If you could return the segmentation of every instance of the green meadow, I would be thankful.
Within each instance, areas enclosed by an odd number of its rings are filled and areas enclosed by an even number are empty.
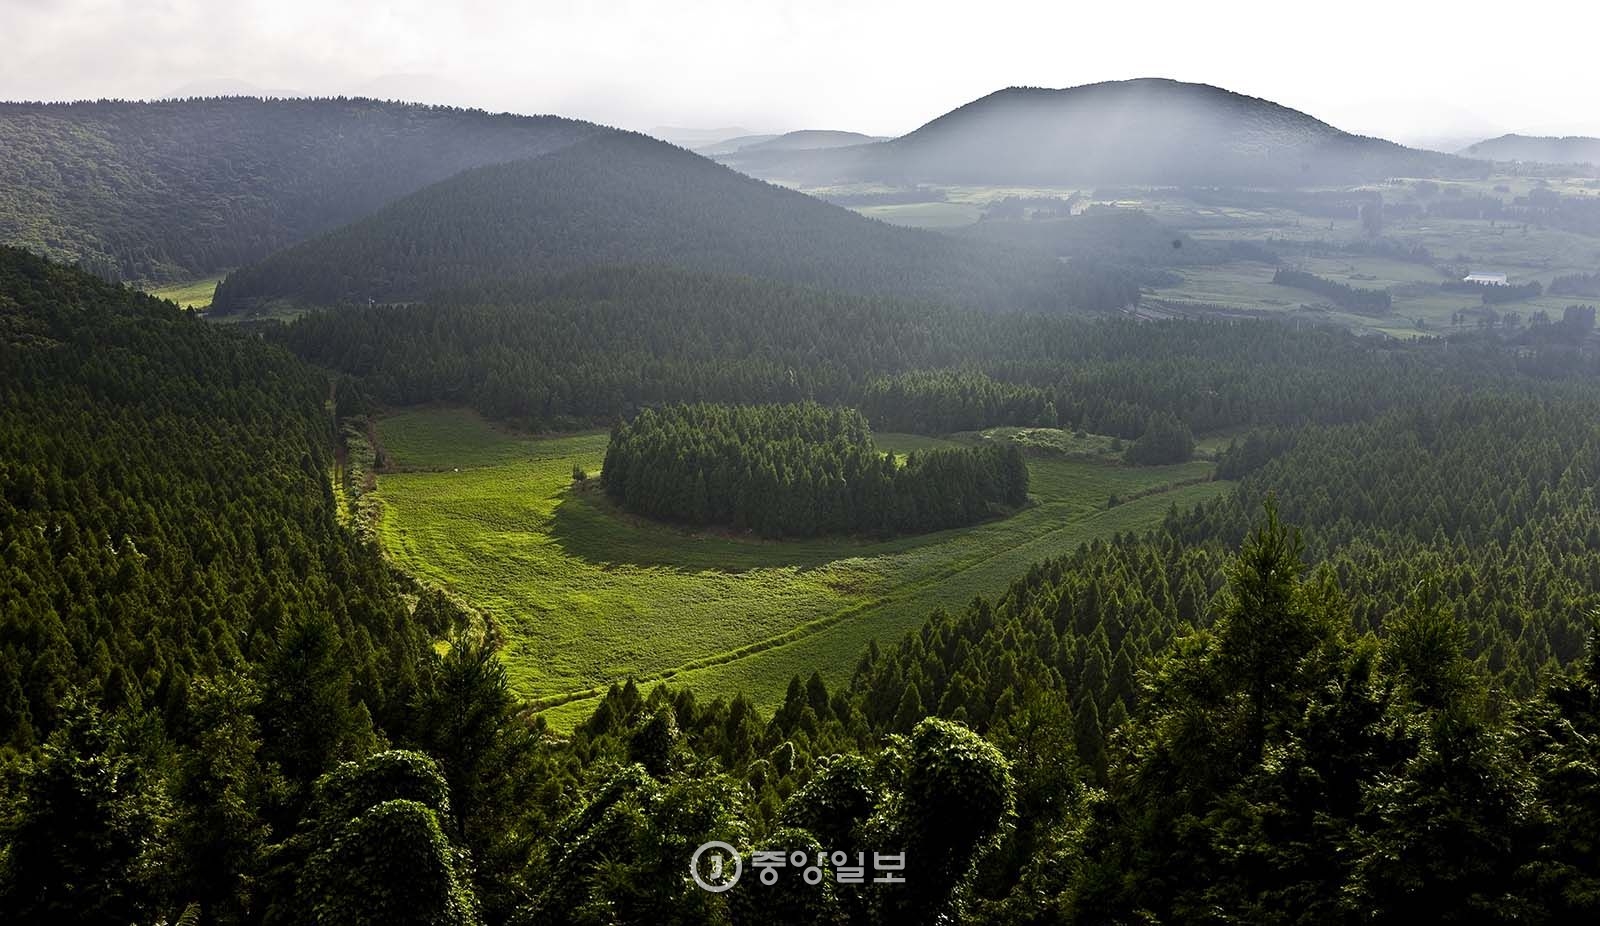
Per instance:
[[[166,284],[151,287],[147,290],[151,295],[177,303],[181,307],[198,310],[208,309],[211,304],[217,285],[222,278],[222,274],[184,282]]]
[[[595,484],[573,485],[573,465],[598,474],[608,437],[603,432],[537,437],[505,432],[467,411],[425,408],[386,417],[377,427],[390,467],[378,480],[379,537],[388,555],[405,570],[481,612],[500,632],[508,673],[517,691],[546,709],[558,727],[576,721],[592,706],[587,700],[622,678],[690,680],[706,697],[744,692],[768,709],[780,701],[790,676],[819,670],[830,683],[844,681],[872,639],[891,646],[939,607],[958,608],[977,595],[996,595],[1034,562],[1070,551],[1088,540],[1151,526],[1173,505],[1187,507],[1222,492],[1227,484],[1209,481],[1211,462],[1139,468],[1045,455],[1030,460],[1032,505],[1009,517],[970,528],[880,541],[842,538],[783,542],[681,530],[618,512]],[[900,453],[942,441],[909,435],[879,435],[879,447]],[[1112,495],[1131,500],[1109,506]]]

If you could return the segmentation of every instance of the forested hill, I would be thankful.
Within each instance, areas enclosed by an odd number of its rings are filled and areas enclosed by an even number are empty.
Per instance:
[[[720,272],[731,272],[849,292],[909,296],[995,309],[1114,309],[1137,300],[1137,285],[1122,275],[1011,252],[992,244],[956,240],[936,233],[893,227],[802,194],[757,181],[699,156],[640,134],[607,133],[540,158],[481,168],[429,187],[361,220],[230,274],[219,288],[212,311],[230,313],[272,301],[319,305],[413,300],[440,288],[609,262],[653,263]]]
[[[1462,151],[1464,156],[1499,161],[1518,161],[1548,164],[1600,164],[1600,138],[1576,136],[1564,137],[1534,137],[1511,134],[1475,143]]]
[[[814,182],[849,179],[905,183],[924,182],[1069,185],[1119,183],[1258,186],[1371,181],[1390,177],[1474,173],[1485,165],[1461,158],[1410,149],[1384,140],[1351,135],[1301,112],[1267,101],[1208,86],[1161,79],[1138,79],[1062,89],[1015,87],[1001,90],[953,110],[909,134],[881,144],[828,151],[780,152],[742,158],[740,167],[758,175]]]
[[[243,265],[311,235],[366,215],[389,201],[469,168],[538,155],[603,129],[587,123],[547,116],[531,117],[360,99],[294,99],[219,98],[153,102],[0,103],[0,241],[64,261],[81,261],[103,275],[150,280],[192,277]]]
[[[338,674],[355,687],[340,692],[344,712],[361,700],[377,718],[403,699],[422,638],[395,620],[403,613],[380,559],[337,524],[328,482],[333,433],[325,410],[326,380],[282,351],[191,317],[174,306],[12,249],[0,247],[0,749],[38,744],[64,720],[72,697],[111,708],[146,706],[174,719],[186,711],[190,678],[238,671],[269,659],[280,642],[303,629],[352,659]]]
[[[426,714],[432,633],[445,631],[427,606],[409,610],[379,553],[339,524],[328,475],[333,461],[326,378],[259,339],[207,323],[178,308],[15,249],[0,247],[0,921],[8,923],[172,923],[188,906],[210,923],[259,923],[267,906],[310,907],[299,853],[267,850],[296,833],[312,802],[312,782],[336,765],[401,738],[401,722]],[[418,832],[391,817],[385,847],[408,842]],[[269,855],[279,872],[266,888]]]

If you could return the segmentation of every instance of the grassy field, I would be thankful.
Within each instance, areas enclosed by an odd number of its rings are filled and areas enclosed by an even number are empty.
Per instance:
[[[379,434],[394,471],[379,477],[380,540],[399,566],[485,613],[504,633],[507,669],[518,692],[551,707],[553,723],[570,724],[591,709],[585,698],[621,678],[690,680],[707,696],[744,691],[768,708],[781,698],[790,675],[819,669],[829,681],[843,681],[871,639],[892,645],[936,607],[958,608],[975,595],[995,595],[1034,561],[1069,551],[1084,541],[1151,525],[1173,504],[1185,507],[1224,491],[1225,483],[1205,482],[1211,463],[1134,469],[1066,459],[1036,458],[1029,463],[1035,504],[1012,517],[967,529],[882,541],[839,539],[780,542],[688,532],[630,517],[613,509],[597,488],[575,489],[570,482],[573,464],[598,472],[606,443],[605,433],[535,438],[500,431],[470,413],[435,408],[401,413],[379,422]],[[906,435],[881,435],[879,446],[899,452],[938,442]],[[1108,509],[1108,497],[1151,493]]]
[[[222,274],[191,281],[153,286],[147,289],[151,295],[172,301],[183,307],[198,310],[204,310],[210,306],[217,285],[222,278]]]
[[[981,210],[976,206],[967,203],[947,202],[893,204],[854,207],[856,211],[863,215],[897,225],[918,228],[957,228],[972,224],[980,218]]]

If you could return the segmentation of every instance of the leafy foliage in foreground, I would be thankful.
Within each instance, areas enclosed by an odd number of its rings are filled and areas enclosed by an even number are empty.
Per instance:
[[[903,464],[874,450],[867,422],[859,412],[813,405],[723,406],[700,404],[649,410],[613,430],[602,470],[605,492],[627,509],[653,517],[699,525],[726,525],[774,537],[848,533],[888,534],[939,530],[973,523],[1027,501],[1028,472],[1019,449],[1011,444],[912,452]]]

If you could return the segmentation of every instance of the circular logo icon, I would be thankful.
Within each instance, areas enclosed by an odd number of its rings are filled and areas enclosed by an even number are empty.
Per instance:
[[[720,893],[732,888],[742,874],[742,861],[737,851],[728,843],[720,841],[710,841],[698,847],[690,859],[690,873],[697,885],[707,892]]]

